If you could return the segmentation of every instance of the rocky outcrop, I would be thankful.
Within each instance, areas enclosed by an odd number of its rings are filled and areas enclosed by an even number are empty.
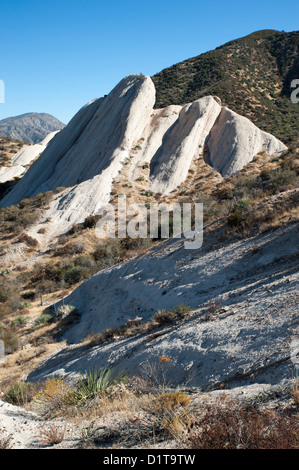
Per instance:
[[[253,156],[260,152],[264,151],[270,155],[279,155],[286,150],[286,146],[272,135],[262,131],[257,127],[248,119],[232,111],[225,107],[223,107],[213,127],[207,140],[207,146],[209,153],[207,162],[216,169],[224,176],[229,176],[236,173],[252,160]]]
[[[40,144],[30,145],[25,146],[11,158],[11,167],[0,167],[0,183],[3,183],[24,174],[26,170],[26,166],[31,164],[30,163],[34,160],[45,150],[48,144],[52,139],[59,131],[56,131],[51,133],[44,138]]]
[[[88,215],[93,214],[109,202],[113,180],[122,170],[124,164],[130,160],[132,183],[135,170],[142,161],[150,165],[150,174],[145,189],[164,194],[168,194],[179,186],[186,178],[192,161],[202,156],[205,145],[207,146],[209,163],[225,176],[235,173],[250,161],[256,153],[265,150],[270,154],[278,154],[286,150],[285,146],[274,137],[261,131],[248,120],[221,106],[220,100],[216,97],[208,96],[183,106],[170,106],[163,109],[153,110],[155,99],[155,88],[150,77],[130,75],[125,78],[104,98],[94,100],[82,108],[62,131],[51,141],[41,157],[31,167],[22,179],[2,201],[2,206],[18,203],[21,199],[61,187],[68,188],[53,203],[47,216],[52,218],[57,233],[61,233],[74,223],[82,222]]]

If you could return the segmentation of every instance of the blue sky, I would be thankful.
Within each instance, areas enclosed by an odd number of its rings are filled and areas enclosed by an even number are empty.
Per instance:
[[[285,2],[273,0],[244,2],[240,1],[176,0],[151,0],[147,2],[134,0],[121,1],[117,0],[103,1],[51,0],[51,2],[1,0],[0,11],[0,55],[1,59],[0,78],[5,84],[5,103],[0,103],[0,119],[28,112],[47,112],[67,123],[79,108],[92,99],[108,93],[126,74],[137,73],[152,75],[173,64],[212,49],[224,43],[260,29],[274,29],[288,31],[298,30],[299,2],[291,0]]]

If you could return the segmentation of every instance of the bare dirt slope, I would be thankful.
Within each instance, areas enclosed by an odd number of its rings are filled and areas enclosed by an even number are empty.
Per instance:
[[[161,355],[171,358],[170,382],[176,384],[186,383],[205,389],[217,387],[221,383],[237,386],[241,383],[262,383],[273,385],[291,379],[293,365],[290,359],[290,343],[298,334],[298,222],[283,228],[271,231],[243,240],[237,240],[217,245],[216,240],[210,240],[199,250],[185,250],[182,240],[171,240],[151,250],[149,254],[100,272],[81,285],[68,297],[64,299],[64,304],[74,305],[81,313],[80,321],[65,331],[63,337],[71,343],[82,342],[88,335],[124,324],[138,316],[140,321],[149,321],[158,309],[170,310],[184,302],[193,310],[181,320],[164,324],[153,331],[119,338],[91,348],[87,343],[71,345],[51,357],[29,376],[30,380],[42,379],[53,374],[74,377],[81,371],[110,364],[130,374],[135,374],[155,363]]]

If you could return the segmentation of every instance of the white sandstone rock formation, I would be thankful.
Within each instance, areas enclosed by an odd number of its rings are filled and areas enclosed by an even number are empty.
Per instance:
[[[207,146],[209,153],[209,159],[208,163],[220,172],[224,176],[229,176],[236,173],[252,160],[257,153],[264,151],[270,155],[279,155],[286,150],[286,146],[272,135],[262,131],[257,127],[248,119],[232,111],[225,107],[223,107],[213,128],[207,140]]]
[[[19,165],[13,165],[15,166],[7,167],[1,167],[0,170],[0,183],[3,183],[21,175],[24,173],[25,169],[23,166]]]
[[[18,152],[12,157],[11,164],[12,166],[8,167],[4,167],[0,168],[0,183],[2,183],[10,180],[25,173],[26,169],[26,166],[30,164],[34,160],[45,150],[48,144],[52,139],[59,131],[55,131],[50,133],[45,137],[41,143],[32,145],[26,145]]]
[[[94,214],[109,202],[113,180],[122,170],[125,161],[130,161],[131,182],[134,182],[134,174],[141,162],[148,162],[150,166],[150,174],[146,189],[167,195],[185,180],[192,162],[203,154],[204,145],[208,148],[210,164],[224,176],[237,172],[259,152],[265,149],[270,155],[282,153],[287,148],[274,137],[261,131],[247,119],[221,106],[219,98],[210,96],[205,97],[183,106],[169,106],[163,109],[154,110],[155,88],[151,78],[129,75],[116,86],[108,96],[90,102],[79,111],[65,128],[51,141],[42,155],[31,167],[21,180],[1,202],[2,207],[17,203],[24,198],[61,187],[67,188],[52,204],[46,216],[53,220],[53,229],[56,234],[62,233],[75,223],[83,222],[88,215]]]

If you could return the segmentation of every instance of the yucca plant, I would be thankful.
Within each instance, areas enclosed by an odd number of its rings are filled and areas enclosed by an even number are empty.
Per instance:
[[[72,394],[72,398],[74,402],[78,403],[83,403],[92,399],[99,395],[103,394],[111,387],[118,384],[124,380],[124,374],[116,371],[111,368],[105,368],[105,367],[99,370],[94,369],[85,373],[85,376],[81,377],[78,382],[75,389]]]

